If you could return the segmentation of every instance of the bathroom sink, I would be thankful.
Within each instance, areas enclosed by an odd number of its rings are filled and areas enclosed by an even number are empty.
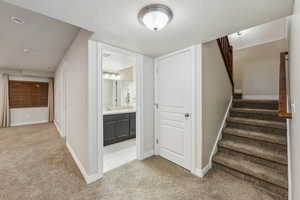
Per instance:
[[[130,106],[122,106],[118,107],[113,107],[108,109],[108,111],[122,110],[134,109],[134,107]]]
[[[125,106],[127,107],[116,107],[110,108],[104,111],[103,112],[104,115],[118,114],[125,113],[129,113],[136,112],[136,108],[131,106],[129,107]]]

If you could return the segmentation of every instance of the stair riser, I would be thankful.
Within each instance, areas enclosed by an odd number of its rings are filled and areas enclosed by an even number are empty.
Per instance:
[[[234,96],[234,99],[242,99],[242,94],[238,93],[236,93],[232,96]]]
[[[233,107],[236,108],[241,108],[258,109],[266,109],[277,110],[278,108],[278,103],[270,103],[254,102],[234,102],[233,100]]]
[[[257,186],[267,192],[275,198],[273,199],[280,200],[287,200],[288,198],[288,190],[284,188],[280,187],[256,178],[242,173],[235,170],[219,164],[214,162],[213,163],[213,167],[220,169],[234,176],[244,180],[253,184]]]
[[[286,134],[286,130],[284,129],[275,128],[259,126],[250,125],[236,122],[227,122],[227,127],[234,128],[236,128],[246,130],[260,132],[272,133],[279,134]]]
[[[287,143],[287,141],[282,139],[267,138],[267,137],[249,135],[241,133],[229,132],[223,132],[223,135],[229,135],[241,137],[247,138],[260,141],[267,142],[280,145],[286,145]]]
[[[281,118],[278,117],[276,113],[275,115],[273,114],[257,113],[252,113],[248,112],[250,113],[245,112],[231,111],[230,113],[230,117],[236,117],[252,119],[265,120],[276,121],[281,122],[285,122],[285,119]]]

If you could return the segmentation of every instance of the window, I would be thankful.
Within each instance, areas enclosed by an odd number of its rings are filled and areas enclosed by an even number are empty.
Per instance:
[[[9,81],[9,102],[10,108],[17,108],[36,107],[48,107],[48,83],[42,82],[17,81]]]

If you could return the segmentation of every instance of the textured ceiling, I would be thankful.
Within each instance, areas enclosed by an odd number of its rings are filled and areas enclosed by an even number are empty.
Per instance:
[[[0,69],[18,69],[27,70],[50,71],[55,71],[65,52],[79,31],[79,28],[48,17],[4,2],[0,1],[0,58]],[[12,22],[11,17],[14,16],[20,18],[26,23],[23,24],[17,24]],[[29,52],[24,52],[24,49],[29,49]]]
[[[225,0],[135,0],[57,0],[45,1],[41,0],[8,0],[6,1],[67,22],[86,29],[95,32],[93,39],[100,41],[147,55],[154,56],[160,55],[195,44],[208,41],[224,35],[248,28],[290,15],[293,7],[293,0]],[[137,18],[137,14],[140,9],[151,3],[162,3],[170,7],[174,13],[174,19],[166,28],[159,32],[152,32],[139,24]]]

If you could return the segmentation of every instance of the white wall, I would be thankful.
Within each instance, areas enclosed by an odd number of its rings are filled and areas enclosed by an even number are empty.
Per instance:
[[[3,75],[0,71],[0,110],[4,109],[3,108],[4,95],[2,77]],[[2,117],[3,117],[1,113],[0,114],[0,123],[2,121]]]
[[[11,75],[9,76],[27,77],[38,77],[45,78],[54,77],[54,73],[52,72],[41,71],[25,70],[19,70],[9,69],[1,68],[0,71],[0,73],[7,74]]]
[[[287,23],[287,18],[281,18],[267,23],[252,27],[248,29],[240,31],[241,35],[239,36],[236,32],[232,34],[229,35],[229,39],[230,43],[233,47],[234,50],[240,49],[247,48],[260,45],[271,42],[280,40],[288,38],[287,37],[287,31],[286,27]]]
[[[210,42],[202,44],[202,112],[202,163],[201,161],[202,166],[200,166],[202,169],[208,165],[210,157],[225,115],[227,109],[232,95],[232,86],[228,75],[216,40]]]
[[[295,0],[294,13],[290,19],[289,28],[289,59],[290,81],[290,85],[291,103],[295,105],[295,111],[292,117],[294,118],[289,122],[291,122],[290,133],[289,132],[290,139],[291,163],[292,192],[292,196],[291,200],[300,200],[300,159],[299,155],[300,151],[300,133],[299,135],[300,127],[300,114],[299,110],[300,106],[300,58],[299,54],[300,50],[300,0]]]
[[[126,68],[119,71],[117,72],[120,73],[120,80],[124,80],[131,81],[135,80],[135,76],[134,75],[136,74],[132,74],[135,72],[134,68],[136,67],[134,66],[132,67]]]
[[[11,121],[11,126],[16,126],[33,124],[42,123],[48,123],[48,114],[49,112],[48,107],[44,107],[40,108],[18,108],[10,109]]]
[[[72,153],[74,158],[78,165],[83,175],[91,175],[97,170],[97,166],[95,166],[95,161],[91,158],[90,149],[94,147],[90,142],[90,134],[88,128],[89,123],[88,114],[88,41],[92,34],[92,33],[81,29],[78,34],[60,64],[55,74],[55,120],[58,126],[60,126],[64,123],[66,124],[66,141],[69,149]],[[64,122],[64,109],[66,112],[66,121]],[[59,129],[63,130],[63,128],[59,127]],[[63,104],[65,100],[66,104]]]
[[[233,76],[235,85],[235,89],[241,90],[245,98],[268,98],[277,99],[278,97],[279,68],[280,62],[280,53],[288,50],[287,49],[288,43],[286,39],[282,39],[284,40],[280,40],[255,46],[234,51],[233,53],[234,59],[234,69]]]
[[[35,107],[33,108],[18,108],[10,109],[11,119],[11,126],[25,125],[30,124],[43,123],[47,123],[49,115],[48,114],[49,112],[48,107]],[[9,80],[26,81],[46,82],[50,82],[48,78],[38,78],[23,76],[11,76],[10,75]]]
[[[55,73],[54,90],[54,122],[59,132],[62,137],[65,137],[65,113],[66,109],[65,104],[65,98],[64,85],[65,81],[64,72],[64,59],[63,59],[60,64]]]
[[[96,180],[101,177],[101,172],[99,160],[99,152],[102,148],[98,142],[99,140],[97,131],[102,122],[99,117],[97,112],[98,106],[102,104],[101,99],[97,96],[98,90],[103,86],[97,82],[99,74],[98,69],[98,57],[100,54],[97,42],[87,40],[91,34],[82,30],[80,32],[62,61],[55,74],[55,98],[56,105],[55,118],[57,124],[61,124],[63,120],[61,116],[61,111],[63,111],[63,102],[59,96],[66,95],[66,118],[67,130],[66,139],[68,147],[87,182],[91,182]],[[148,57],[142,56],[141,62],[145,65],[142,70],[143,76],[140,83],[144,88],[142,95],[144,116],[140,116],[145,126],[141,127],[144,135],[144,142],[143,146],[146,153],[153,153],[154,145],[154,111],[153,107],[154,99],[154,68],[153,59]],[[63,90],[64,86],[65,84],[65,92]]]
[[[114,80],[104,79],[103,81],[102,94],[103,108],[104,112],[106,110],[113,105],[113,97],[115,92],[113,91],[115,91],[113,86],[114,84]]]
[[[143,117],[142,115],[143,121],[143,127],[142,127],[144,138],[144,152],[145,154],[149,153],[149,154],[154,152],[154,59],[150,57],[144,56],[143,57],[143,67],[142,72],[143,70],[142,82],[143,92],[142,96],[143,100]]]

